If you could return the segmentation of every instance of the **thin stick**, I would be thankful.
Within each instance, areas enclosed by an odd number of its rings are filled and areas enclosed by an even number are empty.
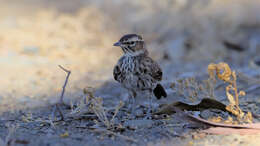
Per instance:
[[[63,100],[66,87],[66,86],[68,82],[69,77],[71,73],[71,71],[66,69],[60,65],[58,65],[61,69],[67,73],[67,74],[63,87],[60,98],[60,102],[55,104],[52,114],[52,118],[54,119],[56,114],[55,114],[58,109],[58,111],[61,117],[61,120],[64,120],[64,116],[60,107],[60,105],[64,104],[64,101]]]
[[[64,116],[60,107],[58,103],[54,106],[56,106],[56,108],[58,111],[61,117],[62,122],[64,120]]]
[[[67,74],[63,87],[60,98],[60,102],[61,104],[65,102],[63,100],[66,87],[66,86],[68,82],[69,77],[71,73],[71,71],[66,69],[60,65],[58,65],[61,69],[67,73]]]

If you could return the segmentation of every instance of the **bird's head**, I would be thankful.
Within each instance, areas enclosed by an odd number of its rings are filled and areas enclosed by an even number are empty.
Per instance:
[[[145,47],[145,45],[144,41],[140,35],[134,34],[128,34],[121,37],[121,39],[119,41],[114,44],[114,46],[120,46],[125,54],[131,56],[137,56],[142,54],[146,54],[148,53]]]

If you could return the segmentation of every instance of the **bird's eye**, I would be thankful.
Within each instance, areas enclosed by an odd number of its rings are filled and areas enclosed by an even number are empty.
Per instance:
[[[133,41],[129,42],[125,42],[124,44],[128,45],[132,45],[136,43]]]
[[[129,45],[133,43],[131,42],[125,42],[125,44]]]

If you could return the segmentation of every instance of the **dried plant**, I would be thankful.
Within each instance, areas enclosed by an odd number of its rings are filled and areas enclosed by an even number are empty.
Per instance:
[[[28,113],[24,115],[22,115],[21,120],[26,123],[33,121],[34,121],[32,113]]]
[[[115,123],[114,123],[116,115],[117,115],[120,109],[121,108],[125,105],[124,104],[121,100],[119,104],[119,105],[115,107],[115,111],[111,119],[109,119],[107,115],[107,111],[105,107],[103,106],[103,102],[102,98],[94,96],[92,88],[85,88],[84,91],[85,94],[87,94],[86,99],[86,103],[90,105],[89,108],[98,118],[106,127],[108,129],[113,129],[115,127]]]
[[[209,79],[202,81],[205,83],[203,84],[202,85],[202,89],[206,89],[201,91],[203,91],[207,93],[208,97],[213,98],[215,98],[214,89],[216,85],[216,80],[212,80],[210,77]]]
[[[95,113],[96,116],[97,114],[98,119],[105,124],[106,127],[109,128],[111,127],[110,121],[108,119],[107,114],[104,107],[103,106],[103,100],[100,98],[95,98],[91,100],[91,107],[90,105],[91,110]]]
[[[239,96],[245,96],[245,92],[241,90],[241,91],[238,92],[236,81],[237,80],[236,73],[236,72],[231,70],[228,64],[224,63],[225,62],[221,62],[217,64],[209,64],[208,67],[208,72],[211,80],[216,80],[216,75],[217,77],[217,78],[229,84],[226,88],[226,95],[229,101],[229,105],[225,108],[229,111],[236,115],[236,116],[239,121],[252,122],[252,114],[249,112],[245,115],[243,111],[240,109],[239,104]]]
[[[211,80],[211,79],[206,80],[201,83],[194,78],[195,77],[189,77],[191,78],[179,79],[178,79],[176,83],[172,83],[170,87],[174,90],[180,95],[185,97],[193,102],[198,100],[202,98],[214,98],[214,87],[216,83],[216,82]]]
[[[91,112],[89,108],[91,102],[90,101],[95,98],[93,93],[95,92],[95,89],[91,87],[87,87],[83,89],[83,92],[85,96],[77,103],[76,104],[76,105],[71,102],[70,106],[71,108],[71,112],[69,113],[69,117],[71,117],[75,118],[84,114],[87,113]]]

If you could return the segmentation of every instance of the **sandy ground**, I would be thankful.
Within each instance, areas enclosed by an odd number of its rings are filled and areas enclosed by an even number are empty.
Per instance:
[[[207,135],[197,138],[193,136],[196,130],[189,128],[184,128],[181,120],[176,119],[174,115],[164,119],[155,120],[139,118],[128,120],[124,123],[138,128],[134,130],[128,129],[119,133],[136,140],[136,144],[123,138],[102,132],[93,132],[90,127],[94,125],[94,120],[83,119],[61,122],[49,123],[53,105],[59,98],[66,75],[57,65],[61,65],[72,72],[66,89],[65,98],[66,103],[77,103],[84,97],[83,88],[92,87],[96,89],[95,96],[103,98],[105,107],[114,108],[121,100],[126,100],[127,94],[113,79],[112,74],[113,67],[122,53],[120,49],[111,45],[119,39],[121,35],[130,32],[142,34],[147,42],[151,57],[158,61],[164,72],[164,78],[162,82],[169,94],[169,98],[154,102],[160,104],[175,101],[184,101],[190,103],[195,102],[205,97],[190,99],[177,94],[170,88],[170,84],[184,78],[194,77],[200,82],[208,78],[207,71],[207,65],[212,62],[225,61],[238,72],[239,88],[249,91],[246,97],[241,98],[240,104],[243,109],[259,114],[259,90],[250,90],[252,86],[259,85],[260,69],[255,62],[260,54],[259,15],[258,1],[245,2],[241,1],[219,2],[212,0],[207,2],[169,1],[158,4],[155,0],[149,3],[134,1],[130,3],[126,1],[120,2],[115,0],[111,3],[96,1],[64,1],[63,5],[59,1],[26,0],[10,2],[1,1],[0,18],[0,80],[1,84],[0,89],[0,138],[5,142],[9,141],[9,145],[53,146],[66,145],[226,145],[257,145],[259,141],[259,135],[242,136],[238,135],[223,136]],[[222,102],[227,103],[224,90],[221,86],[216,91],[216,98]],[[242,47],[243,51],[237,51],[222,44],[225,39]],[[146,104],[146,98],[140,98],[139,104]],[[65,113],[70,113],[69,109],[63,109]],[[123,118],[125,113],[120,113]],[[260,119],[255,119],[256,123]]]

